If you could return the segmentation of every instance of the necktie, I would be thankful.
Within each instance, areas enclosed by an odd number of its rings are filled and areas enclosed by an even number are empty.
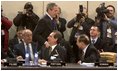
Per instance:
[[[56,20],[52,20],[52,26],[53,30],[57,30]]]
[[[95,42],[94,38],[92,41],[93,45]]]
[[[27,43],[26,46],[26,53],[29,53],[29,47]]]
[[[82,49],[81,58],[82,63],[84,60],[84,51]]]
[[[49,50],[49,55],[50,55],[52,51],[52,47],[50,47]]]
[[[29,54],[30,60],[34,61],[32,60],[34,59],[33,56],[32,48],[29,47],[29,44],[27,44],[27,49]]]

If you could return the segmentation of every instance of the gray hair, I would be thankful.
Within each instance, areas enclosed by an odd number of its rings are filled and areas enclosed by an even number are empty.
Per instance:
[[[57,6],[56,3],[49,3],[46,8],[46,11],[49,11],[47,10],[54,8],[52,7]]]
[[[25,29],[24,31],[23,29],[23,35],[25,35],[27,33],[31,33],[33,32],[29,29]]]

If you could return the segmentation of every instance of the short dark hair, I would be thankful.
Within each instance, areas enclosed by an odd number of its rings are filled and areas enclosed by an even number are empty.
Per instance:
[[[46,11],[49,11],[47,10],[54,8],[52,7],[57,6],[56,3],[49,3],[48,5],[47,3]]]
[[[59,39],[57,41],[57,43],[60,43],[61,39],[62,41],[62,36],[61,32],[60,32],[56,30],[52,31],[55,33],[54,38],[57,39],[55,38]]]
[[[115,13],[115,7],[113,5],[109,5],[105,8],[112,7],[114,11]]]
[[[100,27],[99,29],[98,25],[93,25],[90,27],[97,27],[97,29],[100,33]],[[95,24],[96,24],[96,23],[95,22]]]
[[[89,37],[87,35],[83,34],[78,36],[79,40],[78,38],[77,41],[85,43],[87,46],[90,42]]]

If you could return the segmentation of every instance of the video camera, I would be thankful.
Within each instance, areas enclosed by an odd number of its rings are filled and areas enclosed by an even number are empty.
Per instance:
[[[96,18],[103,19],[104,19],[105,16],[103,15],[110,12],[109,11],[105,6],[105,3],[101,3],[103,4],[100,4],[100,6],[96,8],[97,16]]]
[[[78,23],[80,19],[84,16],[86,15],[83,13],[83,5],[79,5],[79,12],[76,17],[76,20]]]

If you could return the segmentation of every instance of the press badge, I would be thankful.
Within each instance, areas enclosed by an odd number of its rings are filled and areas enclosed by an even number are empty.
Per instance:
[[[107,33],[111,33],[111,28],[108,28],[107,31]]]
[[[77,29],[82,30],[83,30],[83,26],[81,26]]]
[[[4,30],[1,30],[1,34],[4,35],[5,35],[5,34]]]
[[[109,27],[107,30],[107,37],[111,38],[112,37],[111,34],[111,29]]]

